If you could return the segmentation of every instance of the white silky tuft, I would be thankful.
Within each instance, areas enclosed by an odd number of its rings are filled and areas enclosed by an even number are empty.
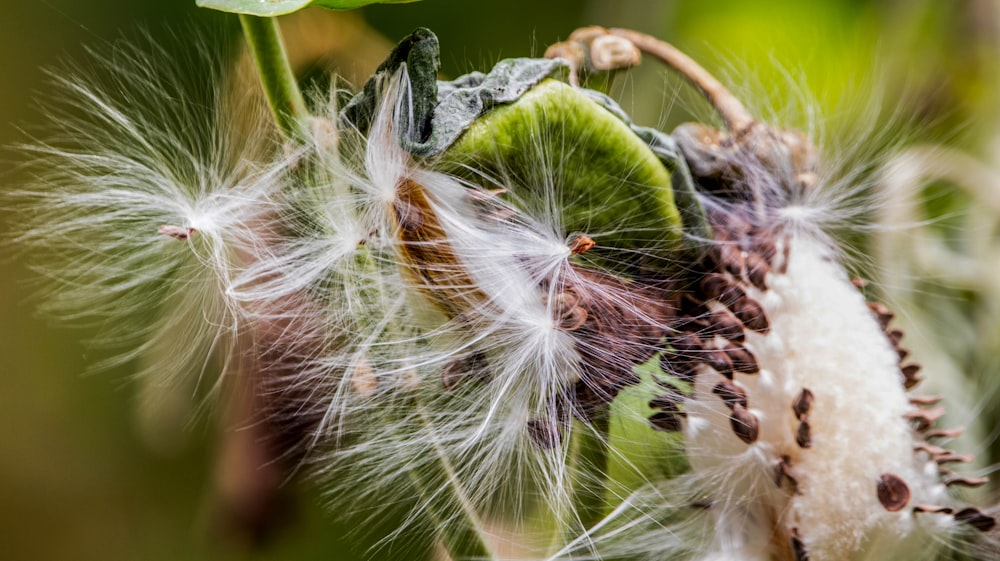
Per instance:
[[[187,58],[167,55],[164,48],[147,39],[138,46],[116,45],[108,54],[92,53],[89,63],[97,69],[90,75],[67,69],[53,73],[54,100],[43,107],[49,123],[36,142],[21,147],[30,159],[25,167],[35,178],[29,187],[13,194],[13,203],[27,224],[15,241],[25,245],[31,265],[50,281],[44,310],[56,316],[99,328],[98,342],[120,353],[106,366],[154,354],[157,362],[144,365],[159,385],[182,381],[192,392],[213,388],[214,382],[199,388],[201,378],[227,368],[218,364],[234,359],[235,341],[244,335],[238,303],[227,297],[227,288],[260,242],[263,217],[272,210],[283,183],[282,167],[271,165],[272,133],[263,109],[227,93],[220,63],[205,45],[193,47]]]

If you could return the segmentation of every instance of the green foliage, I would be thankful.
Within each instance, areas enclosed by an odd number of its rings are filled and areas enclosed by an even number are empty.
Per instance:
[[[283,15],[295,12],[308,7],[321,7],[336,10],[347,10],[359,8],[371,4],[411,3],[420,0],[197,0],[197,6],[228,12],[269,17]]]

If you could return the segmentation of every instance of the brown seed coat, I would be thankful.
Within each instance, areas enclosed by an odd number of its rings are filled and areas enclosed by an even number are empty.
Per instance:
[[[992,529],[996,526],[996,518],[985,514],[973,507],[968,507],[957,512],[954,516],[956,521],[965,523],[970,525],[981,532],[986,532]]]
[[[759,367],[756,359],[750,351],[745,348],[729,344],[724,350],[728,357],[732,363],[734,371],[745,374],[755,374],[759,372]]]
[[[770,327],[768,317],[758,302],[748,297],[739,302],[735,303],[732,307],[733,312],[746,328],[759,333],[767,333]]]
[[[798,426],[796,434],[796,442],[800,448],[811,448],[812,444],[811,435],[811,429],[810,424],[806,421],[801,421]]]
[[[793,528],[791,534],[791,546],[794,557],[794,561],[809,561],[808,553],[804,543],[800,537],[797,528]]]
[[[880,502],[887,511],[892,512],[897,512],[906,506],[910,499],[910,491],[907,485],[902,479],[892,473],[887,473],[882,475],[879,479],[877,487],[877,495]]]
[[[732,408],[732,413],[730,417],[731,427],[737,437],[745,443],[750,444],[754,443],[757,439],[759,434],[759,419],[740,404],[735,404]]]
[[[733,409],[737,404],[745,408],[748,406],[746,391],[729,380],[725,380],[715,385],[713,389],[713,393],[720,397],[723,402],[728,408]]]
[[[798,420],[803,420],[804,415],[807,415],[815,398],[813,393],[807,388],[803,388],[799,395],[795,399],[792,404],[792,408]]]
[[[654,414],[648,419],[653,428],[666,432],[680,432],[683,428],[681,413],[662,411]]]

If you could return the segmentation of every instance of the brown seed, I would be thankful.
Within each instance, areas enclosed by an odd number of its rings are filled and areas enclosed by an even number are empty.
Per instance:
[[[733,375],[733,365],[732,361],[727,353],[719,350],[710,350],[704,354],[703,359],[706,364],[720,374],[727,378],[731,379]]]
[[[945,507],[933,505],[919,504],[913,507],[913,512],[918,513],[945,514],[952,514],[955,510],[950,507]]]
[[[789,481],[793,494],[798,494],[798,485],[796,477],[794,475],[794,469],[791,463],[791,458],[787,455],[782,455],[775,467],[775,484],[780,488],[785,480]]]
[[[746,279],[761,291],[767,291],[766,276],[769,271],[769,267],[767,262],[761,255],[754,253],[748,253],[746,256],[745,267],[746,265]]]
[[[171,237],[178,240],[187,240],[196,232],[195,228],[171,225],[160,225],[158,228],[158,233],[164,235]]]
[[[926,443],[922,443],[914,446],[914,451],[922,451],[927,453],[933,458],[944,455],[945,455],[951,452],[944,448],[937,446],[931,445]]]
[[[946,486],[951,486],[955,485],[973,488],[982,486],[989,482],[989,477],[983,477],[974,478],[966,477],[955,477],[950,479],[949,479],[944,482]]]
[[[759,372],[759,367],[755,358],[751,352],[745,348],[735,346],[731,344],[724,349],[724,351],[732,363],[734,371],[745,374],[755,374]]]
[[[808,388],[803,388],[799,395],[795,399],[792,404],[792,409],[798,420],[803,420],[803,417],[808,414],[809,411],[814,400],[814,394]]]
[[[764,260],[768,267],[773,267],[775,258],[777,254],[777,249],[772,235],[768,233],[761,233],[756,236],[751,245],[752,252],[759,254]]]
[[[534,419],[528,421],[526,428],[529,437],[536,446],[543,450],[550,450],[559,446],[561,442],[561,432],[556,423],[551,420],[543,419]]]
[[[911,364],[901,367],[901,371],[905,379],[907,380],[916,378],[922,366],[918,364]]]
[[[974,459],[971,455],[965,454],[958,454],[950,451],[945,454],[934,457],[934,461],[939,465],[954,463],[971,463]]]
[[[883,304],[879,302],[869,302],[868,306],[876,316],[879,323],[883,330],[887,328],[891,320],[894,318],[895,314]]]
[[[986,532],[992,529],[996,526],[996,518],[985,514],[973,507],[968,507],[957,512],[954,516],[956,521],[965,523],[970,525],[981,532]]]
[[[943,399],[942,396],[910,396],[909,399],[910,404],[918,406],[926,406],[935,405]]]
[[[786,274],[790,261],[790,245],[786,239],[782,246],[782,259],[780,265],[776,271],[780,274]]]
[[[660,369],[665,374],[677,378],[686,382],[691,383],[695,380],[699,363],[692,361],[686,357],[673,352],[663,352],[660,357],[659,361]]]
[[[869,281],[865,279],[859,277],[855,277],[851,279],[851,284],[860,289],[867,287],[869,283]]]
[[[704,297],[708,299],[716,299],[727,290],[733,284],[724,276],[717,273],[709,273],[702,277],[699,286]]]
[[[677,405],[681,402],[683,396],[676,393],[668,393],[659,395],[651,399],[648,404],[650,408],[667,410],[678,411]]]
[[[734,284],[730,284],[727,288],[720,293],[716,299],[722,304],[727,307],[734,310],[742,306],[748,297],[742,288]]]
[[[751,444],[757,440],[759,432],[759,419],[740,404],[735,404],[732,408],[732,413],[730,417],[731,428],[739,439],[747,444]]]
[[[571,253],[575,255],[584,253],[593,248],[597,244],[593,239],[586,235],[580,235],[573,239],[569,246]]]
[[[685,333],[675,337],[671,337],[668,342],[677,352],[682,353],[686,356],[697,357],[703,349],[703,344],[700,338],[693,334],[689,333]]]
[[[963,426],[950,429],[940,429],[930,430],[924,433],[925,438],[929,439],[932,438],[956,438],[960,436],[964,433],[965,429]]]
[[[585,324],[589,316],[588,312],[583,307],[575,306],[560,318],[559,325],[560,329],[567,331],[575,331]]]
[[[558,314],[562,314],[566,311],[576,307],[579,301],[579,297],[573,289],[567,289],[556,294],[551,301],[553,311]],[[543,304],[548,304],[549,302],[547,295],[543,296]]]
[[[735,244],[726,244],[719,247],[723,267],[731,274],[735,277],[743,277],[746,269],[746,261],[747,253]]]
[[[697,334],[705,331],[708,327],[706,316],[698,316],[696,317],[689,316],[678,318],[672,328],[677,331]]]
[[[663,397],[672,397],[677,402],[682,402],[689,395],[670,382],[663,380],[656,380],[655,382],[658,388],[664,391]]]
[[[728,408],[733,409],[737,404],[746,409],[748,404],[746,391],[729,380],[725,380],[713,386],[713,393],[719,396],[722,401]]]
[[[455,391],[466,378],[485,379],[487,370],[487,363],[485,355],[479,351],[472,354],[459,357],[446,364],[442,371],[441,375],[442,383],[446,391]]]
[[[791,546],[794,557],[794,561],[809,561],[808,553],[804,543],[800,537],[797,528],[793,528],[791,534]]]
[[[709,313],[708,307],[706,306],[702,296],[698,296],[689,293],[684,295],[681,299],[679,305],[680,315],[685,316],[690,316],[685,320],[694,320],[703,319],[707,317]]]
[[[700,286],[706,299],[713,299],[717,300],[725,306],[732,309],[736,304],[744,301],[747,297],[743,289],[729,281],[725,276],[715,273],[704,276],[700,284]]]
[[[898,329],[894,329],[887,332],[886,334],[892,344],[897,348],[901,341],[904,336],[904,332]]]
[[[878,499],[885,509],[890,512],[897,512],[906,506],[910,499],[910,490],[904,481],[894,474],[886,473],[881,476],[878,483],[877,490]]]
[[[914,421],[916,430],[923,432],[929,428],[945,414],[945,409],[941,405],[932,409],[915,409],[908,412],[904,416],[907,420]]]
[[[733,313],[743,324],[747,328],[759,333],[767,333],[769,330],[769,320],[761,305],[756,301],[748,297],[732,305]]]
[[[811,429],[810,424],[806,421],[800,421],[796,434],[796,442],[800,448],[811,448],[812,443],[811,438]]]
[[[708,320],[708,329],[703,335],[719,335],[726,339],[737,342],[743,342],[745,338],[743,323],[731,312],[725,309],[718,309],[710,313]]]
[[[897,345],[896,348],[897,353],[899,358],[900,363],[901,362],[908,356],[909,356],[910,352],[908,349],[902,348]]]
[[[683,428],[681,414],[662,411],[654,414],[648,419],[653,428],[659,430],[666,432],[680,432]]]
[[[699,270],[705,272],[717,271],[720,267],[721,259],[717,246],[713,245],[707,247],[700,256],[695,263],[695,270]]]

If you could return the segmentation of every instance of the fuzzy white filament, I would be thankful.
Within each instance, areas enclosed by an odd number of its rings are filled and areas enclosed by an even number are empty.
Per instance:
[[[228,97],[217,87],[198,90],[187,75],[194,69],[205,73],[197,79],[223,81],[220,67],[214,56],[200,50],[188,60],[171,60],[162,52],[147,53],[136,47],[118,47],[106,62],[94,55],[103,69],[93,77],[69,71],[54,78],[57,97],[46,106],[51,126],[41,141],[23,147],[32,157],[29,167],[36,179],[28,189],[15,193],[29,225],[19,238],[32,249],[33,266],[52,281],[46,310],[60,316],[100,325],[100,342],[122,352],[117,361],[129,360],[152,351],[161,360],[147,367],[161,383],[179,379],[195,384],[204,374],[216,372],[213,359],[231,360],[234,341],[243,334],[239,307],[225,292],[259,242],[262,219],[274,206],[274,198],[282,186],[281,168],[265,162],[270,130],[260,107]],[[231,137],[247,133],[239,143]]]

